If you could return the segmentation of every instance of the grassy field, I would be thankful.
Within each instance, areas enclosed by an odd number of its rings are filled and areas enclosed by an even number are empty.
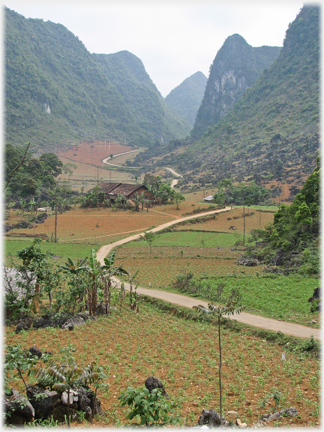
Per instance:
[[[141,303],[139,314],[133,314],[125,304],[123,311],[76,328],[73,332],[51,328],[27,331],[16,335],[13,327],[8,327],[5,336],[6,345],[18,344],[23,348],[28,348],[35,344],[43,351],[46,349],[52,351],[55,359],[60,360],[59,350],[71,344],[76,348],[77,363],[85,365],[94,360],[102,366],[107,376],[104,382],[107,386],[98,392],[104,415],[93,420],[92,427],[113,427],[125,425],[127,409],[119,407],[118,397],[128,386],[143,387],[147,376],[154,375],[162,381],[171,401],[175,403],[176,409],[172,419],[176,425],[190,427],[196,425],[203,408],[219,410],[218,358],[219,350],[216,327],[212,323],[196,322],[176,317],[158,310],[148,303]],[[244,329],[238,333],[222,328],[222,367],[223,413],[226,419],[234,421],[238,418],[252,428],[263,414],[288,407],[297,407],[298,417],[283,417],[276,421],[269,423],[270,427],[280,426],[287,427],[310,427],[319,425],[320,397],[320,361],[291,351],[286,353],[286,361],[281,360],[284,348],[278,345],[244,333]],[[14,387],[24,392],[22,380],[11,383]],[[279,405],[275,408],[274,391],[279,397]],[[236,415],[225,414],[229,411],[236,411]],[[76,421],[71,426],[81,426]],[[81,425],[89,427],[89,422]]]
[[[46,252],[50,250],[54,254],[53,258],[58,265],[64,264],[67,260],[68,257],[74,260],[82,259],[90,256],[91,249],[98,250],[99,246],[95,244],[79,244],[57,243],[41,241],[40,246],[42,252]],[[33,239],[10,239],[5,242],[5,247],[4,251],[6,256],[10,254],[14,257],[20,249],[22,250],[29,246],[33,243]],[[14,261],[15,263],[18,259]]]

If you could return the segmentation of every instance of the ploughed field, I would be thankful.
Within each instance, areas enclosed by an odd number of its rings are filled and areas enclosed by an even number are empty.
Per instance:
[[[102,166],[102,159],[109,157],[111,154],[113,155],[130,151],[135,149],[130,147],[121,145],[119,142],[113,140],[107,141],[101,141],[97,140],[88,143],[84,142],[77,146],[75,146],[64,152],[59,153],[59,157],[69,158],[73,162],[78,162],[90,164],[96,166]]]
[[[107,376],[103,383],[108,385],[97,392],[105,414],[92,422],[93,427],[107,427],[122,426],[126,421],[127,408],[120,408],[118,397],[128,386],[143,387],[147,376],[154,375],[160,379],[176,408],[173,418],[178,426],[195,426],[203,408],[219,410],[218,356],[219,352],[217,329],[212,323],[196,322],[176,317],[158,310],[151,304],[141,302],[139,315],[130,311],[126,300],[121,313],[117,312],[69,331],[51,328],[27,331],[16,335],[13,327],[7,328],[4,335],[6,345],[20,344],[21,348],[29,348],[34,344],[43,351],[51,350],[55,359],[60,360],[60,349],[72,344],[76,351],[75,355],[78,364],[83,366],[94,360],[102,366]],[[282,353],[286,348],[247,334],[242,330],[238,333],[222,328],[222,360],[223,415],[234,422],[238,418],[249,426],[256,424],[261,415],[291,407],[297,408],[298,417],[283,417],[276,421],[269,423],[269,427],[280,426],[287,427],[318,426],[320,405],[320,362],[316,359],[292,352],[286,352],[286,360],[282,361]],[[10,383],[23,393],[22,380]],[[85,426],[85,423],[74,422],[73,426]],[[275,403],[273,394],[277,394],[277,407]],[[234,410],[237,414],[226,414]]]
[[[143,231],[181,217],[182,213],[191,212],[193,208],[191,203],[185,202],[180,204],[180,210],[176,210],[176,205],[169,205],[155,206],[147,211],[146,209],[136,212],[133,210],[115,210],[111,208],[91,208],[83,209],[75,206],[72,201],[70,211],[58,214],[57,225],[57,233],[58,241],[64,243],[83,242],[96,243],[102,245],[110,243],[120,238],[126,237],[132,233]],[[51,239],[54,234],[54,229],[55,219],[53,211],[44,223],[37,225],[33,224],[34,228],[18,229],[14,229],[8,232],[9,237],[33,236],[44,235]],[[30,220],[36,214],[25,211],[23,216],[21,210],[11,210],[9,218],[6,222],[13,225],[18,223],[22,219]],[[202,208],[207,212],[209,206],[206,204],[202,204]]]

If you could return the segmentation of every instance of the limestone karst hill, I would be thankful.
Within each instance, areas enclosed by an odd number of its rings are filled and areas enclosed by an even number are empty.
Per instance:
[[[12,10],[5,8],[5,115],[6,143],[22,145],[32,140],[34,151],[57,151],[71,144],[76,144],[82,140],[115,138],[135,145],[146,146],[168,142],[168,140],[187,136],[191,127],[183,120],[166,104],[149,77],[141,61],[129,53],[124,53],[108,56],[110,69],[95,55],[90,54],[78,38],[62,25],[38,19],[27,19]],[[125,92],[120,83],[124,83],[132,97],[126,97]]]

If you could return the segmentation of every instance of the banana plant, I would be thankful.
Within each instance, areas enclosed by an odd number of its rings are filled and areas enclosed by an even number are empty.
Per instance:
[[[32,211],[36,212],[36,206],[37,208],[36,202],[34,198],[31,198],[29,203],[30,207],[30,211],[32,212]]]
[[[102,267],[96,258],[96,252],[92,248],[89,260],[89,265],[85,266],[85,270],[88,274],[89,279],[88,286],[88,296],[89,314],[95,316],[96,316],[97,300],[98,295],[97,291],[99,282],[102,275]]]
[[[113,251],[109,257],[104,258],[104,263],[101,267],[103,272],[102,277],[104,284],[104,296],[106,311],[106,315],[111,306],[112,281],[112,276],[119,276],[124,275],[128,276],[128,272],[122,268],[122,266],[117,267],[115,264],[116,251]]]
[[[69,258],[65,265],[60,267],[70,276],[69,285],[71,286],[70,293],[70,298],[73,303],[73,313],[78,300],[82,304],[85,297],[85,301],[87,304],[87,288],[85,288],[84,278],[81,274],[86,271],[87,267],[85,264],[88,258],[87,257],[82,260],[75,262]]]

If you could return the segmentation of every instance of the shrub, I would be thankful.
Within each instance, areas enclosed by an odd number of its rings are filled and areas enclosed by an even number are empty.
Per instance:
[[[118,399],[121,400],[121,407],[127,405],[131,407],[131,410],[127,416],[127,419],[131,421],[138,416],[140,417],[140,425],[162,425],[170,422],[169,413],[173,413],[173,403],[165,399],[162,395],[162,389],[158,388],[154,389],[151,394],[147,388],[138,388],[128,387],[126,391],[121,394]]]

